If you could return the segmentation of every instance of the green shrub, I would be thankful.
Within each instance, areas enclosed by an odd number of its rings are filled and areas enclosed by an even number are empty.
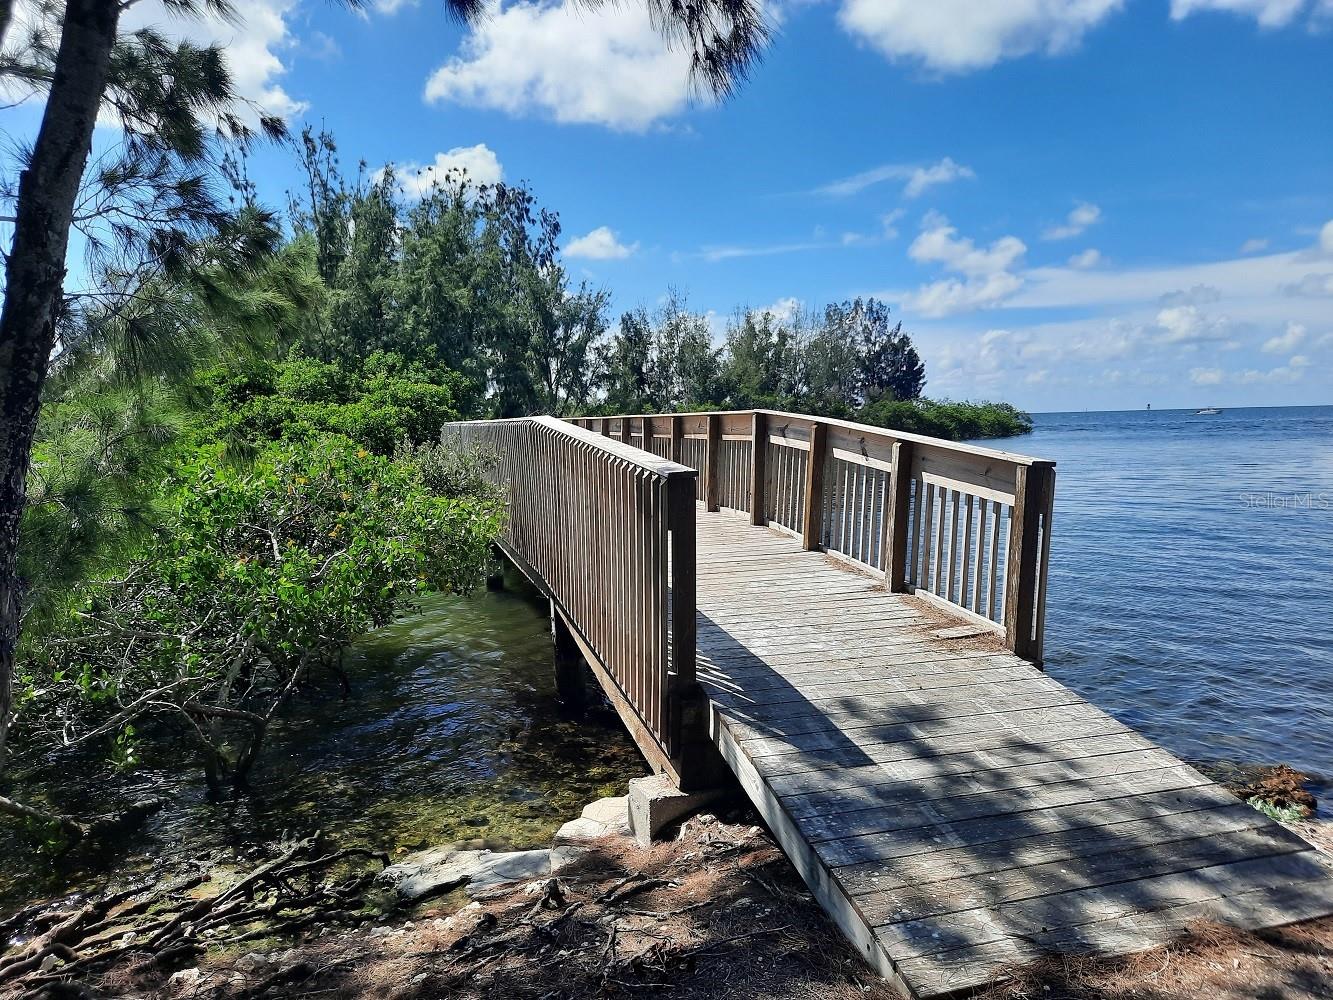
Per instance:
[[[1031,432],[1033,425],[1030,415],[1006,403],[934,401],[925,399],[902,401],[884,399],[865,407],[856,414],[855,420],[881,427],[958,441],[1015,436]]]
[[[216,367],[203,375],[200,384],[209,407],[207,435],[241,451],[275,440],[312,440],[326,433],[339,434],[378,454],[389,455],[400,442],[424,443],[435,440],[443,424],[459,418],[454,402],[459,377],[454,373],[416,363],[409,364],[397,355],[377,351],[358,366],[323,362],[303,357],[282,362],[260,361],[238,369]]]
[[[425,591],[468,591],[481,580],[503,517],[503,503],[489,491],[473,491],[465,476],[430,485],[418,464],[380,456],[336,436],[270,445],[246,468],[224,460],[218,447],[198,449],[173,469],[161,498],[162,522],[124,572],[76,586],[68,598],[67,613],[25,643],[19,715],[30,746],[50,746],[95,735],[118,739],[113,752],[125,758],[128,728],[144,717],[168,717],[188,722],[214,781],[243,779],[261,744],[267,723],[292,689],[322,667],[337,672],[341,652],[353,639],[394,619]]]

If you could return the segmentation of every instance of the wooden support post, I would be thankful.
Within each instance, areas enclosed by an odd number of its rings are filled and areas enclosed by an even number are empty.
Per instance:
[[[768,449],[767,415],[757,410],[753,415],[750,496],[750,524],[760,526],[767,524],[766,509],[766,461]]]
[[[681,463],[683,449],[682,445],[683,439],[683,431],[682,418],[678,415],[670,416],[670,441],[669,458],[672,462]]]
[[[586,669],[582,652],[574,638],[572,630],[552,600],[550,604],[554,660],[554,678],[557,695],[561,701],[572,707],[579,708],[587,703]]]
[[[713,777],[707,764],[711,747],[708,731],[707,700],[696,678],[697,632],[696,613],[696,527],[695,496],[697,475],[680,474],[671,476],[667,484],[667,512],[670,552],[670,669],[667,681],[669,754],[675,763],[681,790],[689,790],[705,786]]]
[[[1035,620],[1035,602],[1039,564],[1039,532],[1040,518],[1046,507],[1047,484],[1052,480],[1053,464],[1048,462],[1034,462],[1017,468],[1015,495],[1009,531],[1005,585],[1004,621],[1007,646],[1018,656],[1029,659],[1035,658],[1040,645],[1034,634]]]
[[[621,416],[620,421],[619,440],[623,443],[629,444],[630,440],[630,418],[626,416]]]
[[[907,553],[909,534],[913,451],[911,442],[895,441],[892,450],[890,475],[884,507],[884,522],[881,538],[881,546],[886,585],[890,591],[903,592],[906,588]]]
[[[498,544],[491,544],[491,562],[487,570],[486,587],[488,591],[501,591],[505,589],[505,569],[506,561],[504,553]]]
[[[803,511],[803,546],[806,551],[819,550],[821,543],[821,531],[823,520],[823,483],[827,441],[827,425],[817,421],[811,421],[809,447],[807,454],[807,462]]]
[[[719,474],[720,468],[721,419],[717,414],[708,414],[707,419],[707,437],[705,483],[705,509],[711,513],[720,510],[719,498],[720,490]]]

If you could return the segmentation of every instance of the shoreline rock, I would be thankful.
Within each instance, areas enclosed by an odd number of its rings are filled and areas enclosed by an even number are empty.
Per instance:
[[[581,816],[566,823],[554,835],[551,848],[505,852],[446,845],[414,853],[385,868],[378,877],[379,882],[392,888],[401,906],[416,904],[457,889],[463,889],[472,898],[484,898],[512,885],[544,878],[568,866],[587,854],[589,842],[608,837],[631,837],[627,796],[616,796],[597,800],[585,806]]]

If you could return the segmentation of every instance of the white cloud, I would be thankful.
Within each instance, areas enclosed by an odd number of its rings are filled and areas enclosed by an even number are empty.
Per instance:
[[[1069,266],[1080,270],[1093,268],[1102,262],[1102,255],[1096,248],[1089,248],[1070,257],[1068,262]]]
[[[407,198],[420,199],[429,193],[434,184],[443,182],[452,174],[456,179],[465,176],[473,186],[493,185],[503,178],[503,168],[496,154],[483,143],[469,147],[456,147],[436,155],[432,163],[424,166],[410,161],[395,168],[400,188]],[[375,177],[383,176],[381,170]]]
[[[1225,374],[1220,368],[1211,367],[1207,368],[1194,368],[1189,371],[1190,381],[1197,385],[1220,385],[1224,379]]]
[[[1231,324],[1227,317],[1216,317],[1206,313],[1193,304],[1163,308],[1156,316],[1156,323],[1165,333],[1163,342],[1171,344],[1189,344],[1222,340],[1229,336]]]
[[[802,300],[790,296],[779,299],[768,306],[753,310],[756,313],[767,313],[776,322],[788,322],[799,312],[803,305]]]
[[[627,258],[637,251],[639,244],[626,245],[620,242],[615,233],[608,226],[601,226],[584,235],[573,240],[565,247],[564,253],[567,257],[594,260],[607,260]]]
[[[971,238],[958,238],[956,229],[943,216],[933,215],[926,220],[927,227],[909,247],[909,256],[919,262],[937,262],[949,269],[971,277],[985,276],[1006,270],[1018,261],[1026,251],[1026,245],[1014,236],[1000,237],[987,248],[978,248]]]
[[[904,181],[903,195],[915,199],[931,187],[964,179],[975,179],[976,175],[971,168],[957,163],[947,156],[935,163],[927,166],[903,164],[885,164],[836,181],[817,189],[817,193],[839,197],[854,195],[872,186],[889,181]]]
[[[222,49],[236,94],[266,113],[288,120],[298,117],[308,108],[307,103],[291,96],[279,82],[288,69],[281,55],[299,44],[290,30],[288,21],[296,12],[297,0],[236,0],[234,20],[208,15],[197,18],[183,18],[166,10],[161,0],[145,0],[127,9],[120,22],[121,33],[135,31],[151,25],[170,40],[188,40],[202,45],[216,44]],[[240,117],[253,123],[256,115],[244,108]]]
[[[1320,231],[1320,247],[1324,253],[1333,254],[1333,219],[1323,225]]]
[[[1307,6],[1307,0],[1171,0],[1170,14],[1173,20],[1181,20],[1194,14],[1206,11],[1217,11],[1253,17],[1261,27],[1276,28],[1288,24]]]
[[[889,240],[895,240],[899,235],[897,224],[905,214],[903,209],[899,208],[891,211],[883,215],[880,220],[884,239]]]
[[[891,58],[917,61],[938,72],[961,72],[988,67],[1002,60],[1040,52],[1056,55],[1076,47],[1085,33],[1122,7],[1123,0],[959,0],[844,0],[838,16],[843,28]]]
[[[373,6],[376,12],[389,16],[391,16],[407,6],[417,6],[418,0],[373,0]]]
[[[801,242],[753,246],[731,245],[710,246],[702,249],[699,254],[707,261],[712,263],[731,259],[770,256],[824,249],[844,244],[831,244],[827,242]]]
[[[909,257],[920,263],[935,263],[964,276],[963,280],[948,278],[922,287],[908,297],[909,306],[924,315],[937,317],[996,305],[1016,292],[1022,286],[1022,279],[1011,271],[1026,252],[1026,245],[1014,236],[1003,236],[986,247],[978,247],[972,239],[959,237],[955,228],[942,216],[932,213],[923,221],[926,227],[908,249]]]
[[[1042,234],[1042,238],[1046,240],[1060,240],[1072,238],[1082,234],[1086,229],[1100,221],[1101,211],[1099,207],[1094,204],[1080,202],[1067,215],[1065,223],[1047,228]]]
[[[1267,353],[1288,353],[1296,347],[1305,339],[1307,330],[1304,325],[1297,323],[1289,323],[1283,334],[1268,339],[1263,345],[1262,350]]]
[[[522,2],[502,7],[497,3],[488,18],[478,24],[464,41],[461,52],[430,75],[423,94],[429,102],[451,102],[503,111],[512,115],[538,114],[563,123],[592,123],[623,130],[640,131],[685,109],[690,95],[690,52],[681,47],[668,48],[652,25],[647,4],[604,4],[593,9],[566,0],[559,4]]]
[[[1270,243],[1269,238],[1257,238],[1247,239],[1240,247],[1240,252],[1243,254],[1257,253],[1267,249]]]

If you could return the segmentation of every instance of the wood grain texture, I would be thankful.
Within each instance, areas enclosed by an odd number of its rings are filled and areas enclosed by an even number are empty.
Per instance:
[[[767,411],[561,420],[544,418],[449,425],[460,440],[492,446],[511,501],[502,549],[539,585],[650,762],[687,786],[716,778],[709,760],[726,762],[816,897],[866,960],[908,996],[928,997],[981,985],[1004,965],[1054,951],[1121,953],[1154,946],[1204,916],[1258,928],[1333,913],[1333,863],[1169,753],[1040,672],[1054,474],[1051,463],[839,422]]]
[[[976,623],[1004,613],[1031,637],[1040,606],[1050,492],[1042,463],[998,467],[976,478],[1017,488],[1015,517],[997,500],[918,479],[905,511],[891,478],[877,491],[871,477],[883,471],[848,468],[842,456],[829,458],[819,504],[803,493],[806,517],[821,520],[825,545],[854,556],[866,554],[864,526],[884,523],[903,551],[903,577],[958,605],[957,621],[942,623],[907,596],[846,569],[802,550],[803,539],[749,525],[749,516],[700,514],[698,676],[712,700],[712,737],[815,894],[863,955],[910,996],[928,997],[977,986],[1005,964],[1055,950],[1114,954],[1158,945],[1202,915],[1260,928],[1333,912],[1333,870],[1300,840],[1044,674],[1029,659],[996,650],[994,632]],[[1003,596],[1014,571],[1031,575],[1031,584]],[[773,448],[806,459],[821,447],[816,423],[812,449]]]

